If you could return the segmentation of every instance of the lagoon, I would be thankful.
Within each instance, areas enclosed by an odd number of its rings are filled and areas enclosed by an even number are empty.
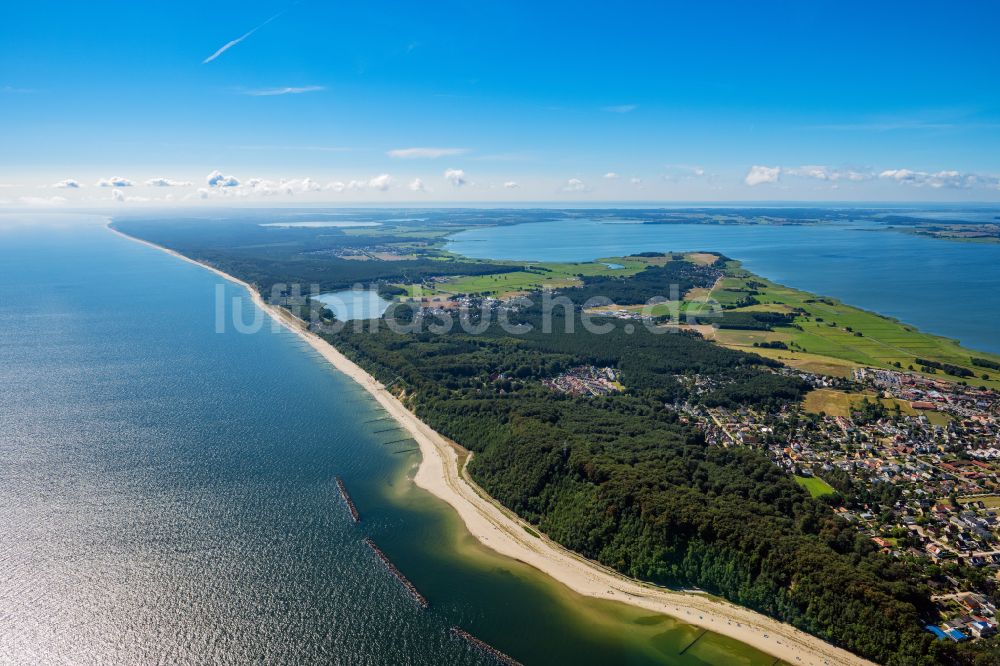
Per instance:
[[[717,251],[742,262],[748,270],[788,286],[840,299],[846,303],[890,316],[932,333],[961,340],[967,347],[1000,353],[1000,244],[970,243],[938,240],[885,230],[866,220],[848,224],[791,225],[625,224],[581,218],[577,219],[472,229],[451,235],[446,249],[459,254],[478,258],[543,261],[584,261],[645,251]]]
[[[368,221],[304,221],[300,222],[285,222],[263,223],[258,226],[276,228],[347,228],[380,226],[380,222]]]
[[[336,292],[329,292],[320,294],[314,298],[321,302],[331,310],[339,321],[346,321],[362,319],[377,319],[387,310],[391,302],[381,297],[374,289],[349,289]]]

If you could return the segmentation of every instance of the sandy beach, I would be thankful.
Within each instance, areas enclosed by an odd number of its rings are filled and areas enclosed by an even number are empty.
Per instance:
[[[826,665],[859,665],[872,663],[785,624],[742,607],[697,593],[671,591],[625,577],[612,570],[572,552],[544,537],[535,537],[524,529],[527,524],[496,503],[459,468],[459,449],[412,414],[401,402],[370,375],[321,338],[307,330],[303,322],[284,310],[268,305],[252,286],[232,276],[166,248],[127,235],[108,227],[110,231],[130,240],[158,249],[184,261],[200,266],[246,289],[258,307],[304,340],[334,367],[366,389],[378,402],[418,443],[422,459],[414,478],[416,484],[449,504],[457,511],[471,534],[494,551],[531,565],[579,594],[621,602],[680,619],[684,622],[737,640],[791,664]]]

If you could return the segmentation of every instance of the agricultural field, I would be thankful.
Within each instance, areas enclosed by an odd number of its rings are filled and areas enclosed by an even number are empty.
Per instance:
[[[667,303],[654,306],[649,314],[655,317],[700,315],[710,321],[710,313],[725,307],[727,312],[780,312],[797,314],[792,326],[778,326],[771,330],[716,329],[703,325],[692,327],[722,346],[749,351],[778,360],[790,367],[831,376],[848,377],[856,367],[870,367],[920,371],[917,357],[962,367],[975,373],[973,377],[961,378],[939,371],[925,376],[947,381],[963,380],[974,385],[1000,388],[1000,372],[990,373],[971,364],[972,355],[1000,362],[1000,356],[968,350],[952,340],[924,333],[901,322],[824,297],[789,288],[747,272],[736,260],[726,266],[727,275],[711,288],[692,289],[679,304]],[[421,284],[399,284],[410,298],[444,299],[471,294],[507,298],[539,290],[553,290],[581,285],[580,276],[613,275],[628,277],[652,265],[661,265],[671,260],[671,255],[660,257],[609,257],[590,262],[565,263],[545,262],[494,262],[523,268],[513,272],[471,276],[460,275],[429,280]],[[592,313],[618,311],[642,312],[643,305],[594,308]],[[715,255],[690,252],[684,258],[700,264],[716,260]],[[788,348],[779,350],[756,345],[783,341]],[[932,422],[942,422],[942,415],[928,414]],[[445,252],[434,258],[447,260],[453,256]],[[740,307],[752,298],[754,303]]]
[[[971,364],[971,357],[976,356],[1000,362],[1000,356],[965,349],[955,341],[925,333],[896,320],[850,306],[835,300],[782,286],[743,271],[736,261],[727,267],[730,274],[712,294],[714,299],[724,305],[734,305],[752,293],[758,303],[747,307],[733,308],[733,312],[765,310],[802,313],[796,318],[794,327],[777,327],[769,336],[761,336],[759,331],[719,331],[716,338],[719,343],[732,348],[752,347],[754,342],[781,341],[790,346],[788,350],[754,350],[767,355],[786,362],[804,358],[806,354],[825,358],[848,370],[853,367],[864,366],[920,371],[914,359],[923,358],[967,368],[975,373],[974,377],[964,378],[969,384],[1000,388],[1000,373],[985,371],[989,379],[982,379],[984,370]],[[939,371],[925,376],[948,381],[957,381],[962,379]]]

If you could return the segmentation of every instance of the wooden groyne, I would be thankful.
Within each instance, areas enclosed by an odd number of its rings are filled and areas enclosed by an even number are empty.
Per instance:
[[[336,484],[354,522],[356,523],[360,522],[360,515],[353,501],[348,493],[344,483],[341,477],[337,476],[336,479]]]
[[[701,639],[704,635],[708,633],[707,630],[702,630],[696,637],[681,650],[680,649],[679,655],[683,655]]]
[[[506,666],[522,666],[518,661],[502,652],[485,642],[479,639],[457,626],[450,627],[451,634],[464,640],[479,651],[494,658],[497,662]]]
[[[398,569],[378,546],[377,546],[370,537],[363,541],[371,548],[393,576],[403,585],[411,596],[417,603],[420,607],[425,609],[429,606],[429,602],[403,574]]]

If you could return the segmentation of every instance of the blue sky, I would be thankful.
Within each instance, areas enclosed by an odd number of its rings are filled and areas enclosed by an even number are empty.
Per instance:
[[[288,2],[141,3],[4,3],[0,20],[0,203],[88,205],[225,202],[494,201],[928,200],[995,201],[1000,199],[1000,10],[994,2],[693,2],[546,3],[416,2],[346,3],[315,0]]]

